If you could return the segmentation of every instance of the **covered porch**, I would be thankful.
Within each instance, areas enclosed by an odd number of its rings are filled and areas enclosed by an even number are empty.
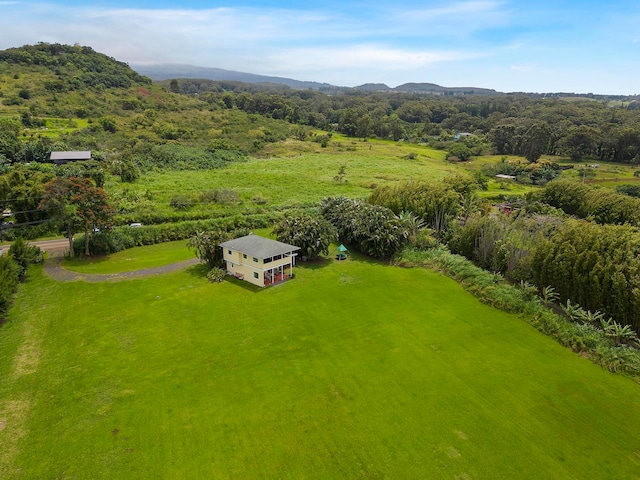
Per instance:
[[[293,274],[292,267],[293,267],[292,263],[288,263],[290,264],[279,265],[264,271],[264,285],[267,286],[277,284],[285,281],[292,278]]]

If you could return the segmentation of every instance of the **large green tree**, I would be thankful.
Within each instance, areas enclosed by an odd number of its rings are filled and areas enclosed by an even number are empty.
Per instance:
[[[522,153],[529,162],[536,162],[542,154],[548,153],[551,141],[552,132],[550,126],[545,122],[541,121],[537,121],[527,128],[524,133],[522,139]]]
[[[14,165],[7,174],[0,176],[0,200],[4,208],[10,208],[13,212],[16,221],[21,224],[32,222],[38,222],[44,218],[43,212],[38,210],[39,203],[44,192],[45,184],[53,178],[53,173],[44,173],[35,169],[22,165]]]
[[[102,188],[96,187],[90,179],[74,177],[63,178],[59,176],[46,185],[43,197],[38,208],[49,212],[53,219],[58,222],[69,240],[69,253],[74,256],[73,238],[76,233],[84,230],[85,238],[85,255],[90,255],[89,242],[91,234],[98,229],[108,228],[111,224],[114,211],[105,192]]]
[[[323,216],[336,227],[340,241],[353,246],[365,254],[379,258],[390,258],[404,247],[408,241],[410,236],[409,228],[388,208],[380,205],[373,205],[357,200],[339,197],[324,198],[321,204],[321,211]]]
[[[328,254],[328,250],[331,243],[337,240],[337,232],[334,226],[321,216],[317,216],[306,214],[285,218],[274,227],[273,232],[276,236],[277,240],[297,246],[301,249],[301,255],[311,260],[315,259],[321,254]]]
[[[559,142],[559,153],[570,156],[572,160],[577,161],[581,159],[595,154],[596,146],[598,142],[598,131],[591,126],[581,125],[570,128]]]
[[[223,249],[217,245],[223,242],[235,238],[241,237],[249,234],[248,229],[242,228],[231,231],[224,230],[222,229],[196,232],[188,241],[187,246],[195,251],[196,256],[210,268],[224,268]]]

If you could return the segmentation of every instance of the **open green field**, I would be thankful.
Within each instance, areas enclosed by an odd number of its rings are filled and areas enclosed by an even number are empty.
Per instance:
[[[313,204],[328,196],[367,197],[375,186],[422,180],[439,180],[451,175],[466,175],[482,171],[483,167],[500,162],[503,156],[489,155],[473,158],[467,162],[452,164],[445,161],[446,152],[419,145],[377,140],[362,141],[335,135],[328,148],[322,149],[317,143],[292,140],[270,144],[265,152],[274,154],[264,158],[251,158],[246,162],[232,164],[223,169],[210,170],[157,171],[144,173],[143,177],[133,184],[120,183],[117,177],[111,176],[105,187],[121,210],[135,212],[177,212],[171,205],[172,198],[180,195],[187,196],[193,204],[184,211],[195,212],[206,212],[211,215],[264,208]],[[587,172],[586,182],[600,182],[612,188],[619,182],[633,182],[635,167],[628,165],[602,163],[599,168],[589,168],[586,163],[563,162],[573,165],[572,169],[563,172],[562,177],[582,179],[583,171]],[[523,196],[540,187],[488,178],[488,190],[479,192],[480,196],[495,199]],[[232,192],[231,201],[218,203],[202,200],[204,194],[222,190]],[[345,166],[345,174],[341,183],[335,179],[341,166]],[[509,156],[507,159],[524,161],[522,157]]]
[[[518,318],[484,306],[448,278],[426,270],[401,268],[360,260],[299,266],[295,280],[262,291],[235,280],[209,284],[201,267],[143,279],[109,283],[55,282],[34,266],[0,332],[0,478],[114,479],[309,478],[590,479],[637,478],[640,464],[640,386],[625,377],[610,374],[545,337]]]
[[[444,152],[424,147],[385,142],[355,142],[352,150],[346,150],[347,143],[342,147],[335,146],[320,153],[312,152],[298,153],[298,149],[311,145],[316,149],[316,143],[291,141],[287,143],[286,154],[277,157],[261,158],[252,158],[248,162],[232,164],[223,169],[216,170],[148,172],[135,184],[122,184],[113,176],[105,188],[116,198],[134,198],[143,199],[141,205],[147,204],[147,209],[173,211],[169,204],[172,197],[179,194],[195,195],[218,189],[233,190],[238,196],[239,204],[202,204],[193,206],[192,210],[204,210],[216,212],[256,205],[281,206],[305,204],[318,202],[325,196],[342,195],[354,197],[366,197],[375,186],[398,182],[441,179],[460,170],[444,160]],[[342,165],[346,171],[342,183],[334,180]],[[403,158],[413,151],[417,151],[415,159]]]

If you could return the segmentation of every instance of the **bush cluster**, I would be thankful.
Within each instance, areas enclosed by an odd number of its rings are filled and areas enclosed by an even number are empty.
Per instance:
[[[273,231],[278,241],[284,242],[299,247],[301,256],[310,260],[317,258],[321,254],[328,255],[330,244],[337,239],[337,233],[335,227],[329,222],[321,216],[308,214],[293,216],[288,216],[276,224]]]
[[[222,268],[216,267],[210,270],[207,274],[207,278],[210,282],[217,283],[221,282],[225,279],[226,273]]]
[[[14,260],[12,256],[7,254],[3,255],[0,255],[0,320],[10,305],[14,294],[20,281],[21,267]]]
[[[571,219],[550,215],[518,213],[514,215],[472,216],[449,237],[448,246],[455,253],[461,254],[481,268],[503,275],[510,282],[530,281],[538,285],[550,286],[554,288],[562,302],[571,301],[579,304],[591,311],[600,311],[622,325],[628,325],[640,332],[640,231],[635,227],[624,225],[602,225],[578,219]]]
[[[402,223],[390,209],[379,205],[373,205],[357,200],[340,197],[324,198],[321,204],[321,213],[337,230],[339,239],[343,242],[354,247],[364,254],[379,258],[390,258],[406,244],[410,235],[409,229]]]
[[[456,177],[452,177],[443,182],[430,182],[422,181],[375,188],[368,200],[372,204],[385,206],[398,216],[401,212],[411,212],[425,222],[431,228],[437,232],[448,229],[450,223],[462,211],[463,196],[476,189],[477,185],[471,181],[467,183]]]
[[[550,235],[537,244],[532,260],[533,281],[540,285],[551,285],[556,289],[562,301],[571,300],[592,311],[599,310],[624,325],[631,325],[636,331],[640,331],[640,233],[636,227],[617,225],[600,225],[575,219],[559,224]]]

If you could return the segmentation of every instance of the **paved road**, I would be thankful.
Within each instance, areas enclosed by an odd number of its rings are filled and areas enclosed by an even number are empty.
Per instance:
[[[69,244],[68,239],[64,238],[60,239],[41,241],[34,241],[36,242],[29,241],[30,244],[35,245],[39,247],[44,251],[49,252],[51,256],[63,255],[68,249]],[[2,244],[0,247],[0,251],[4,251],[9,249],[10,244]]]

